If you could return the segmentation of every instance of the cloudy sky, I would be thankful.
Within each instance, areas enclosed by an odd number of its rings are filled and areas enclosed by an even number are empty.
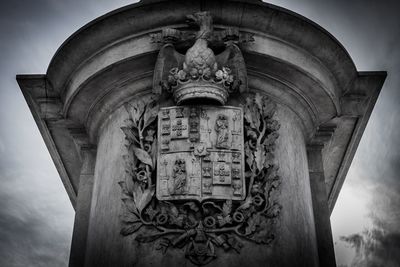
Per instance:
[[[86,23],[103,14],[133,2],[126,0],[35,0],[1,0],[0,8],[0,170],[0,266],[67,266],[74,212],[55,168],[29,110],[15,80],[15,74],[45,73],[52,56],[65,39]],[[366,129],[331,218],[338,266],[400,266],[400,170],[400,136],[397,128],[400,124],[400,26],[399,5],[396,0],[330,0],[274,0],[270,3],[287,8],[311,19],[333,34],[349,52],[359,70],[387,70],[389,74]]]

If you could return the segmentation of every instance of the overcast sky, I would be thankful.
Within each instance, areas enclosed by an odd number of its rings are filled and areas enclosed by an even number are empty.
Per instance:
[[[122,6],[133,2],[125,0],[68,0],[18,0],[2,1],[0,6],[0,148],[0,266],[67,266],[74,212],[60,179],[15,79],[15,74],[45,73],[52,56],[64,40],[83,25],[101,15]],[[400,198],[398,194],[400,187],[400,136],[398,128],[400,124],[400,27],[399,4],[395,1],[358,0],[354,1],[290,0],[275,0],[270,2],[301,14],[319,24],[335,36],[344,46],[352,57],[358,70],[387,70],[389,74],[366,129],[331,218],[338,266],[400,266]]]

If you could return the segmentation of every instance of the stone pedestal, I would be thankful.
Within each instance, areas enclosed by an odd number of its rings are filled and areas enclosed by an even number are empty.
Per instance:
[[[297,14],[259,1],[144,1],[116,10],[86,25],[64,43],[52,60],[46,75],[18,75],[17,80],[37,123],[76,211],[70,266],[191,266],[202,265],[198,259],[208,266],[335,266],[335,262],[329,217],[355,151],[385,78],[385,72],[358,72],[346,51],[329,33]],[[231,51],[226,64],[241,51],[244,60],[236,60],[232,69],[234,76],[247,79],[226,100],[217,98],[211,105],[242,107],[246,100],[255,97],[274,107],[273,117],[267,119],[277,121],[280,126],[276,128],[277,137],[269,153],[273,156],[270,165],[278,168],[266,191],[262,205],[271,205],[263,219],[255,219],[250,214],[243,225],[249,232],[238,234],[224,233],[212,234],[219,226],[184,228],[177,236],[168,235],[145,242],[138,241],[145,234],[152,233],[163,225],[163,218],[148,217],[149,225],[136,226],[135,215],[126,221],[125,212],[141,205],[137,202],[131,207],[131,186],[126,195],[120,182],[133,177],[126,164],[134,161],[128,157],[131,148],[124,129],[130,117],[126,107],[156,96],[158,107],[175,106],[174,95],[165,92],[158,80],[169,76],[160,61],[170,49],[164,43],[172,43],[176,52],[184,55],[202,30],[185,24],[186,16],[201,11],[209,11],[214,21],[214,37],[207,40],[217,56],[224,49]],[[231,208],[223,217],[227,226],[236,225],[224,216],[234,217],[234,211],[245,213],[247,201],[234,200]],[[246,199],[251,194],[253,203],[257,193],[253,187],[249,188],[251,172],[246,164]],[[207,256],[201,256],[202,250],[191,246],[200,244],[199,236],[204,233],[210,242],[206,247]],[[149,166],[156,165],[154,160],[136,153],[131,154]],[[158,201],[154,193],[154,198],[144,206],[157,210]],[[244,119],[245,144],[251,134],[246,125],[251,116]],[[185,102],[193,106],[204,104],[202,99]],[[211,200],[225,208],[225,200]],[[206,214],[197,221],[205,225]],[[189,252],[196,250],[197,255],[194,260]],[[215,225],[223,225],[215,215]],[[268,198],[270,190],[274,195],[273,200]],[[185,202],[172,200],[178,206]],[[246,161],[251,162],[245,148]],[[154,175],[152,183],[160,181]],[[170,209],[167,218],[174,216]],[[180,37],[184,42],[176,42]]]

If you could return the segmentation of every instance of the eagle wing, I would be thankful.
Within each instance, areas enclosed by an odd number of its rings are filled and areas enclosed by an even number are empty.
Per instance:
[[[160,50],[157,59],[154,71],[153,80],[153,93],[158,94],[162,94],[163,85],[167,83],[168,79],[169,71],[173,68],[180,68],[184,60],[184,55],[177,52],[172,44],[165,44]]]
[[[248,91],[248,86],[247,73],[244,59],[241,51],[239,47],[233,43],[229,43],[223,52],[216,56],[216,58],[219,68],[225,67],[225,66],[230,68],[234,76],[239,82],[238,86],[240,91],[238,92],[243,93]]]

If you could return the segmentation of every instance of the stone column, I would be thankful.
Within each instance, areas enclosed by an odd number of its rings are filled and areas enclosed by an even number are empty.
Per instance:
[[[311,187],[313,207],[315,215],[316,237],[317,235],[318,250],[320,266],[336,266],[331,226],[330,221],[330,215],[328,206],[324,172],[322,154],[323,144],[319,143],[309,144],[307,150]]]
[[[83,164],[81,171],[80,180],[74,224],[75,225],[73,233],[70,255],[69,266],[84,266],[85,260],[87,240],[90,218],[90,208],[91,208],[95,166],[96,164],[96,150],[90,146],[86,148],[81,148],[81,152]]]

